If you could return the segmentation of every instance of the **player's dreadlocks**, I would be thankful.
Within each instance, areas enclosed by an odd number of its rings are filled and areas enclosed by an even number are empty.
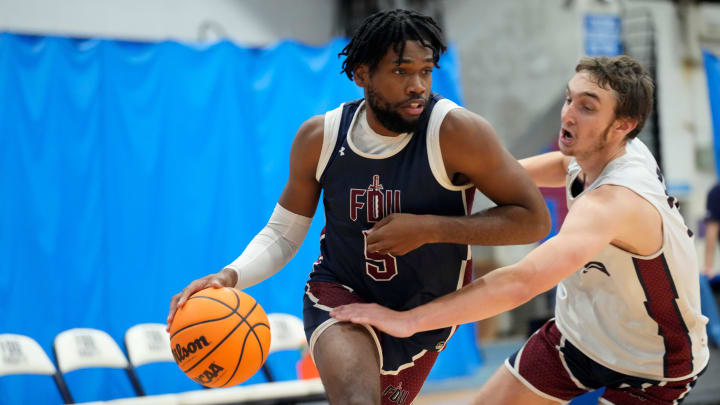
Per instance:
[[[356,31],[348,45],[338,54],[346,57],[341,70],[352,80],[355,69],[362,64],[367,64],[372,72],[379,62],[384,56],[390,45],[401,58],[403,54],[406,40],[415,40],[433,51],[433,61],[436,67],[439,67],[438,63],[440,56],[447,49],[441,29],[431,17],[409,10],[398,9],[379,12],[367,17]]]

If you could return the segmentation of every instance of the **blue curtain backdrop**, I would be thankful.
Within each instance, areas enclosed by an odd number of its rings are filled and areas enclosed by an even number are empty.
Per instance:
[[[714,155],[716,164],[716,170],[720,178],[720,60],[718,56],[704,49],[703,51],[706,72],[711,109],[713,132]]]
[[[194,279],[217,270],[234,259],[268,219],[287,179],[289,148],[297,128],[306,119],[362,95],[361,90],[340,73],[341,61],[336,57],[347,41],[339,38],[319,48],[286,41],[265,49],[242,48],[226,41],[207,46],[174,42],[148,43],[20,35],[0,33],[0,304],[0,332],[30,335],[52,356],[51,342],[58,333],[74,326],[104,329],[120,343],[127,328],[142,322],[164,322],[170,297]],[[286,312],[300,315],[304,283],[319,252],[319,235],[325,218],[320,207],[300,253],[277,276],[248,290],[268,312]],[[121,371],[76,371],[67,377],[76,400],[106,399],[133,395]],[[471,327],[462,327],[446,350],[430,378],[441,378],[472,373],[480,363]],[[48,377],[0,377],[0,403],[61,402]],[[435,90],[460,103],[457,55],[452,47],[434,74]],[[144,378],[166,381],[170,374],[180,374],[175,364],[159,372],[146,372]],[[281,379],[294,378],[294,359],[275,369]],[[180,375],[184,390],[198,387]]]

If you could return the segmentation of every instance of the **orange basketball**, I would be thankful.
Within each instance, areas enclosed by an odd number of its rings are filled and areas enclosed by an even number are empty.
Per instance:
[[[271,340],[268,318],[262,307],[249,295],[233,288],[207,288],[196,293],[189,298],[183,307],[177,311],[170,327],[171,347],[175,360],[183,372],[198,383],[211,387],[226,387],[238,384],[248,379],[258,371],[266,360]]]

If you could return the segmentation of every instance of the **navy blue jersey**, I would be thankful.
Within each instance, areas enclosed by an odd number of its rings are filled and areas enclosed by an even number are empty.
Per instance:
[[[310,276],[312,281],[327,281],[343,284],[368,302],[375,302],[396,310],[412,308],[458,289],[471,279],[470,250],[468,245],[445,243],[427,244],[402,256],[367,252],[365,239],[366,231],[383,218],[391,213],[430,214],[448,216],[463,216],[470,213],[474,186],[451,190],[439,184],[431,169],[428,154],[427,132],[432,110],[442,97],[433,93],[418,129],[403,148],[393,155],[380,158],[357,153],[348,141],[350,130],[363,99],[344,104],[334,149],[319,180],[323,190],[326,225],[321,238],[321,255]],[[439,131],[439,123],[433,129]]]

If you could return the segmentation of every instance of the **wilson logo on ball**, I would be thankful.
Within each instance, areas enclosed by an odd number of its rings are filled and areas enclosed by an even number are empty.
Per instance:
[[[199,383],[205,385],[210,384],[214,379],[218,377],[219,373],[224,370],[224,368],[212,362],[207,369],[197,376],[196,375],[195,380]]]
[[[190,342],[183,348],[180,344],[176,344],[172,351],[174,357],[177,363],[180,363],[186,359],[197,351],[201,350],[209,345],[204,335],[200,337]]]

